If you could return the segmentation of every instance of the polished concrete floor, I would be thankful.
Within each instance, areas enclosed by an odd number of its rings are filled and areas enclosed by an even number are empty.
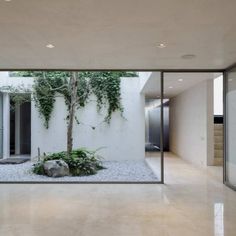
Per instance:
[[[121,236],[171,236],[206,236],[236,236],[236,193],[222,184],[221,168],[219,167],[202,170],[196,168],[173,156],[167,156],[166,160],[165,171],[166,185],[153,184],[147,185],[137,184],[133,185],[127,184],[110,185],[106,184],[22,184],[0,184],[0,236],[51,236],[55,235],[60,236]],[[151,160],[153,167],[156,161],[154,156]]]

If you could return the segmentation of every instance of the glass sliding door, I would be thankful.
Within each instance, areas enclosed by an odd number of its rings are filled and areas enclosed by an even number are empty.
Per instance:
[[[3,92],[3,113],[1,109],[1,96],[0,100],[0,145],[2,137],[1,123],[2,112],[4,116],[4,151],[4,157],[14,157],[0,160],[0,173],[8,173],[0,176],[0,182],[51,182],[98,183],[164,183],[163,166],[163,125],[163,73],[155,71],[53,71],[42,71],[0,72],[0,93]],[[13,169],[7,166],[18,163],[22,165],[15,165]],[[21,174],[15,176],[16,172]]]
[[[0,160],[3,156],[3,96],[1,92],[0,95]]]
[[[162,89],[163,73],[157,72],[148,72],[148,74],[145,72],[140,72],[140,81],[144,84],[141,89],[141,93],[145,99],[145,160],[147,164],[153,171],[157,177],[158,181],[162,184],[164,181],[163,176],[163,100]]]
[[[235,68],[228,70],[225,74],[225,79],[224,83],[225,91],[225,173],[224,177],[225,179],[225,183],[232,188],[236,189],[236,66]]]

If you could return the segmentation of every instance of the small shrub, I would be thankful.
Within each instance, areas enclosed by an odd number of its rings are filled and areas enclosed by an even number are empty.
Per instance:
[[[80,176],[91,175],[96,174],[98,170],[104,169],[103,165],[102,167],[101,157],[97,154],[97,150],[95,151],[91,151],[84,148],[80,148],[80,149],[73,150],[70,155],[69,157],[66,152],[62,152],[54,153],[47,155],[40,161],[33,166],[33,172],[36,174],[41,175],[45,175],[43,165],[46,161],[53,160],[61,160],[65,161],[68,165],[69,166],[70,174],[73,176]]]
[[[33,169],[33,173],[40,175],[45,175],[45,172],[43,166],[43,162],[39,161],[41,162],[37,162],[39,163],[34,164]]]

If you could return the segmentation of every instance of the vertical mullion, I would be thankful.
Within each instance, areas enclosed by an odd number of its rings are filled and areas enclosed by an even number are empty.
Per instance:
[[[227,84],[227,71],[223,72],[223,135],[224,133],[223,142],[223,149],[224,147],[223,154],[223,183],[226,183],[227,181],[227,169],[226,165],[227,151],[226,145],[227,141],[226,132],[227,134],[227,123],[226,119],[227,115],[226,108],[226,102]]]
[[[164,85],[164,72],[162,71],[160,72],[160,76],[161,98],[161,122],[160,132],[160,144],[161,160],[161,183],[165,184],[164,183],[164,118],[163,105]]]

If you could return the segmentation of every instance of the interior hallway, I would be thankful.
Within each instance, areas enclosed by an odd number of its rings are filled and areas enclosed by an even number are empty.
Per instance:
[[[40,236],[55,235],[60,236],[81,235],[92,236],[96,235],[148,236],[176,236],[181,235],[212,236],[235,236],[236,228],[235,220],[236,214],[236,193],[222,184],[220,175],[210,168],[201,170],[178,158],[168,156],[165,160],[165,185],[151,184],[116,184],[36,184],[0,184],[0,219],[1,223],[0,234],[6,236],[19,235],[30,236],[35,235]]]
[[[193,170],[195,169],[199,173],[203,172],[210,176],[212,176],[221,183],[222,183],[223,177],[223,167],[219,165],[217,166],[208,166],[205,168],[199,168],[195,166],[194,166],[180,158],[178,156],[171,152],[165,152],[164,155],[165,164],[164,162],[165,174],[165,182],[168,184],[177,184],[176,180],[180,180],[180,178],[183,182],[185,180],[187,184],[191,183],[189,180],[189,178],[193,174]],[[149,166],[157,176],[160,176],[160,164],[161,166],[160,159],[160,152],[146,152],[146,156],[145,160],[146,160]],[[184,174],[187,178],[181,177],[182,172],[187,172]],[[180,172],[176,171],[176,167]],[[192,173],[190,176],[189,173],[190,172]]]

